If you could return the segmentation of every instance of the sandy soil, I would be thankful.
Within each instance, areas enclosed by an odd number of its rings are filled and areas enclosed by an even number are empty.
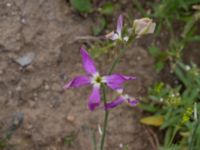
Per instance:
[[[6,149],[15,150],[92,150],[91,135],[93,129],[99,138],[98,126],[102,126],[103,110],[99,109],[91,113],[87,108],[87,98],[91,89],[89,87],[80,89],[63,91],[62,86],[75,75],[84,74],[81,64],[81,58],[79,54],[79,48],[83,43],[73,40],[78,36],[90,35],[90,28],[93,23],[91,18],[81,18],[73,12],[68,4],[63,0],[34,0],[30,1],[24,0],[1,0],[0,3],[0,98],[0,139],[10,132],[14,133],[8,143],[14,146]],[[122,105],[111,111],[106,144],[107,150],[120,150],[127,145],[130,150],[149,150],[153,149],[149,141],[149,137],[146,130],[138,121],[142,115],[140,108],[131,108],[126,105]],[[128,83],[126,89],[131,95],[140,96],[144,94],[147,88],[155,78],[155,73],[153,69],[153,61],[148,55],[146,51],[142,48],[134,46],[127,51],[125,56],[115,72],[138,76],[138,80]],[[103,74],[110,67],[108,59],[104,59],[103,64],[102,61],[97,62],[98,66]],[[26,67],[22,67],[19,63],[20,58],[27,57],[29,55],[31,60]],[[71,136],[74,132],[76,136],[73,143],[69,147],[65,142],[67,137]],[[107,56],[112,59],[112,53]]]

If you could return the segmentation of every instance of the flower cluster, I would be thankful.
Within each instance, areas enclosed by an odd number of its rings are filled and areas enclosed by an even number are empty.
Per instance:
[[[104,84],[110,88],[118,92],[119,93],[119,97],[117,97],[117,99],[105,105],[105,109],[109,109],[113,108],[117,106],[123,102],[127,102],[131,105],[134,106],[137,104],[137,100],[134,100],[127,95],[122,94],[123,90],[123,84],[125,81],[132,80],[136,79],[136,77],[128,76],[120,74],[113,74],[104,76],[100,76],[99,72],[97,70],[94,62],[87,52],[84,48],[81,48],[80,51],[82,58],[83,62],[82,60],[83,67],[87,74],[85,75],[78,76],[76,77],[63,87],[66,89],[69,88],[75,88],[88,85],[92,85],[93,89],[91,94],[89,97],[89,99],[88,106],[90,110],[93,110],[100,105],[101,99],[100,91],[102,83],[103,84]]]
[[[132,36],[136,36],[134,37],[138,38],[144,35],[153,33],[155,29],[156,25],[152,20],[153,19],[147,18],[136,19],[133,21],[133,25],[131,29],[130,27],[127,32],[129,35],[128,34],[126,35],[123,34],[123,17],[121,14],[118,18],[117,24],[117,28],[116,31],[112,31],[112,32],[107,34],[105,37],[114,41],[119,40],[119,41],[123,41],[127,42],[130,38],[128,37]]]
[[[74,88],[88,85],[92,85],[93,89],[89,98],[88,106],[90,110],[93,110],[99,106],[101,101],[101,97],[100,93],[102,85],[105,85],[118,93],[119,96],[113,101],[109,102],[104,105],[104,108],[107,110],[115,107],[124,102],[126,102],[132,106],[134,106],[139,102],[133,98],[132,98],[126,94],[123,94],[123,84],[125,81],[132,80],[136,79],[136,77],[128,76],[120,74],[115,74],[103,76],[100,75],[95,66],[94,62],[87,52],[84,48],[81,48],[80,50],[82,57],[83,62],[83,67],[86,71],[86,75],[77,76],[67,84],[63,87],[66,88]],[[108,39],[115,41],[127,42],[133,37],[137,38],[142,36],[143,35],[153,33],[155,29],[155,23],[153,23],[151,19],[147,18],[138,19],[134,20],[132,28],[128,29],[128,30],[127,34],[124,34],[123,21],[123,17],[121,14],[118,18],[116,31],[113,31],[105,36]]]

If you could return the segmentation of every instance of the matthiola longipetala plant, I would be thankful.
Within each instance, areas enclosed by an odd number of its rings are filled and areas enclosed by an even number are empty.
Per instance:
[[[125,81],[135,80],[137,78],[133,76],[128,76],[120,74],[112,74],[114,69],[119,62],[120,59],[123,55],[126,49],[127,44],[133,42],[135,39],[147,34],[153,33],[155,29],[156,24],[152,20],[148,18],[137,19],[133,21],[133,25],[130,27],[124,27],[123,22],[123,17],[121,14],[118,18],[116,31],[113,31],[105,36],[106,38],[115,42],[119,41],[121,52],[119,56],[114,60],[109,71],[108,75],[101,76],[96,68],[95,64],[93,60],[87,51],[82,47],[80,51],[82,57],[82,61],[83,67],[86,72],[86,75],[80,75],[75,77],[64,86],[65,89],[73,88],[77,88],[83,86],[92,85],[92,91],[89,97],[88,106],[91,111],[95,110],[103,101],[103,107],[99,107],[105,112],[103,129],[103,133],[101,134],[101,138],[99,146],[100,150],[104,150],[104,143],[106,131],[108,120],[109,110],[114,108],[123,103],[127,103],[131,106],[135,106],[139,103],[137,99],[130,96],[125,93],[123,85]],[[107,100],[106,96],[106,92],[107,88],[109,88],[116,92],[118,96],[113,100],[109,99]],[[96,148],[96,140],[94,144]]]
[[[121,75],[123,74],[115,74],[104,76],[100,76],[100,75],[95,66],[94,62],[87,52],[84,48],[81,48],[80,50],[82,57],[82,61],[83,67],[85,70],[87,74],[86,75],[78,76],[76,77],[63,87],[66,88],[74,88],[82,86],[91,85],[93,86],[93,89],[91,94],[89,98],[88,106],[90,110],[94,110],[96,107],[100,105],[100,98],[101,100],[100,91],[101,85],[104,84],[114,90],[117,90],[121,88],[123,83],[128,80],[134,80],[135,78],[136,77]]]
[[[115,41],[122,41],[126,42],[131,38],[129,37],[138,38],[140,37],[147,34],[152,34],[154,32],[156,25],[152,20],[153,19],[147,18],[135,19],[133,22],[133,27],[123,28],[123,17],[121,14],[118,18],[117,24],[117,28],[116,31],[113,31],[105,35],[106,38]]]

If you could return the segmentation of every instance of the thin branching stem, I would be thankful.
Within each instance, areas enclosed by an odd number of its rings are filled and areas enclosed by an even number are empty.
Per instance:
[[[120,59],[124,54],[125,50],[123,47],[120,51],[120,54],[118,56],[114,61],[108,73],[108,74],[112,74],[113,71],[117,65],[120,61]]]
[[[108,122],[109,111],[105,109],[104,122],[103,128],[103,132],[101,137],[100,146],[100,150],[103,150],[104,148],[104,144],[106,133],[107,126]],[[119,56],[115,59],[108,73],[109,74],[111,74],[112,73],[114,69],[117,65],[119,63],[120,59],[124,53],[125,50],[123,49],[125,48],[121,49]],[[103,100],[105,106],[107,102],[106,95],[106,89],[105,85],[102,85],[103,93]]]

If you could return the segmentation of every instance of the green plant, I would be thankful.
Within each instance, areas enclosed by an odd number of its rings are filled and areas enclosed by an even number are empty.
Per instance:
[[[4,139],[0,139],[0,149],[3,149],[7,147],[7,141]]]
[[[80,12],[81,13],[88,13],[92,11],[92,5],[91,0],[70,0],[70,2],[74,9]]]
[[[163,116],[164,120],[159,129],[165,129],[165,138],[163,147],[168,150],[168,148],[174,147],[174,143],[179,145],[176,145],[176,149],[186,147],[189,149],[193,149],[190,147],[196,147],[200,146],[198,140],[196,140],[200,138],[199,129],[199,116],[198,111],[200,107],[199,98],[200,100],[200,70],[193,64],[190,66],[182,64],[180,61],[175,69],[175,74],[181,82],[180,86],[172,87],[169,85],[162,83],[157,84],[149,89],[149,97],[152,101],[153,105],[149,106],[144,103],[141,107],[146,110],[154,113],[154,114]],[[193,144],[190,144],[192,140]]]
[[[193,9],[199,1],[195,0],[187,1],[189,0],[161,0],[158,4],[151,3],[153,12],[154,13],[145,15],[152,16],[158,20],[157,37],[161,38],[160,33],[164,31],[169,32],[168,37],[169,41],[166,47],[160,47],[154,44],[148,49],[149,53],[155,58],[155,67],[158,72],[162,71],[167,65],[170,70],[167,72],[174,76],[176,81],[176,85],[171,85],[168,83],[161,82],[154,85],[149,89],[147,98],[144,99],[144,103],[140,105],[143,109],[154,114],[150,118],[142,118],[141,122],[150,125],[160,124],[160,129],[164,131],[164,140],[161,146],[162,150],[198,150],[200,146],[199,138],[200,139],[199,119],[200,103],[199,104],[200,96],[200,69],[193,63],[189,64],[189,65],[184,62],[183,57],[184,51],[188,45],[200,40],[200,36],[198,33],[198,22],[200,19],[200,9]],[[140,12],[144,15],[144,10],[143,5],[136,0],[134,0],[136,6]],[[152,100],[150,105],[148,100]],[[159,119],[163,116],[163,121]],[[157,116],[161,116],[158,120]],[[179,26],[177,31],[177,25]]]
[[[65,136],[64,140],[64,144],[69,147],[71,147],[74,143],[77,137],[78,133],[76,132],[71,132],[69,135]]]

